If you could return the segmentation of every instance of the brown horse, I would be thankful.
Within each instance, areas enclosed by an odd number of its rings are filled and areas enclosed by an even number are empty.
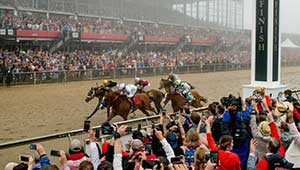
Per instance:
[[[180,110],[181,111],[184,109],[187,102],[184,96],[180,95],[182,94],[172,92],[172,84],[169,80],[163,79],[162,78],[160,82],[159,89],[160,89],[164,88],[167,93],[166,99],[164,103],[166,105],[170,99],[172,103],[172,105],[173,111],[176,112]],[[200,103],[202,102],[206,103],[207,101],[207,99],[203,97],[195,90],[191,90],[191,92],[195,99],[191,104],[192,107],[198,108],[204,106]]]
[[[156,109],[156,114],[159,114],[162,109],[163,109],[161,103],[161,102],[164,98],[164,94],[160,91],[158,90],[152,89],[146,92],[142,90],[139,89],[137,92],[138,93],[143,93],[147,94],[150,100],[153,101]]]
[[[128,118],[128,116],[131,112],[131,104],[127,97],[124,95],[120,95],[120,93],[119,92],[105,91],[104,98],[105,103],[113,108],[111,114],[108,109],[108,116],[107,121],[109,121],[117,115],[119,115],[125,120],[129,119]],[[150,114],[146,111],[148,110],[154,112],[155,112],[154,108],[150,105],[151,102],[147,94],[143,93],[138,93],[134,96],[137,98],[138,102],[135,106],[132,112],[136,111],[138,109],[143,112],[146,116],[150,116]]]

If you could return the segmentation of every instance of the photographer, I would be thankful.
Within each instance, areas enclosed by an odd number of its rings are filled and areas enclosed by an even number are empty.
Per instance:
[[[247,163],[247,159],[249,152],[249,142],[251,137],[248,132],[249,123],[248,112],[243,110],[241,97],[237,98],[231,95],[229,95],[229,97],[224,100],[224,98],[221,99],[222,104],[225,104],[226,108],[225,112],[224,113],[223,118],[221,123],[222,135],[228,135],[233,137],[234,144],[233,149],[232,151],[238,155],[241,161],[241,167],[245,167]]]
[[[253,98],[256,105],[258,107],[256,108],[258,113],[261,114],[266,115],[269,111],[270,113],[271,104],[271,100],[270,96],[266,95],[265,92],[265,88],[263,87],[256,87],[256,89],[253,93],[252,100]]]

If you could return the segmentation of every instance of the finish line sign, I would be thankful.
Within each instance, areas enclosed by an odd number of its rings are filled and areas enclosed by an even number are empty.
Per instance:
[[[267,81],[267,76],[268,48],[268,0],[257,0],[256,3],[256,35],[255,56],[255,81]]]

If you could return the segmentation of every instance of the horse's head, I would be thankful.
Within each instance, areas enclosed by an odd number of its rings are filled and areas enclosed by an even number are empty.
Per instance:
[[[92,100],[95,96],[96,95],[97,87],[91,87],[91,88],[88,92],[86,97],[85,100],[87,103]]]
[[[95,97],[99,98],[101,101],[102,96],[103,97],[105,90],[105,88],[101,86],[99,87],[91,87],[91,88],[87,94],[85,101],[88,102],[94,98]]]
[[[172,86],[170,81],[166,79],[163,79],[163,77],[160,81],[159,86],[160,91],[163,87],[165,89],[167,93],[170,93],[171,92],[171,88],[170,90],[171,86]]]

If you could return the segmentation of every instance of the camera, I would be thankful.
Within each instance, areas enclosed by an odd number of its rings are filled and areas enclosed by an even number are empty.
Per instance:
[[[227,97],[222,97],[220,101],[221,101],[221,104],[227,108],[230,106],[236,106],[236,111],[242,111],[242,101],[241,97],[238,97],[238,98],[234,96],[231,94]]]
[[[263,96],[262,98],[261,94],[256,91],[253,92],[253,97],[255,98],[255,102],[258,103],[262,102]]]
[[[88,131],[90,128],[90,121],[86,120],[85,122],[84,120],[84,125],[83,130],[84,132],[88,132]]]
[[[60,157],[61,155],[60,156],[60,151],[56,150],[51,150],[50,153],[50,155],[56,157]]]
[[[209,159],[211,162],[212,163],[217,163],[215,164],[219,165],[219,156],[218,151],[209,151],[211,152],[206,152],[205,155],[205,161],[206,163]]]
[[[37,150],[37,145],[35,144],[30,144],[29,147],[30,150]]]
[[[95,136],[98,140],[100,136],[100,129],[95,129]]]
[[[132,131],[132,127],[127,127],[126,130],[127,133],[131,133]]]
[[[175,156],[177,157],[172,157],[171,159],[171,163],[174,164],[183,164],[182,160],[181,162],[181,157],[179,156]]]
[[[29,162],[29,157],[28,156],[20,155],[19,158],[19,160],[25,162]]]
[[[145,150],[146,154],[147,155],[151,155],[152,153],[152,147],[151,143],[148,143],[144,145]]]
[[[111,126],[109,122],[104,122],[101,126],[102,134],[105,135],[112,135],[114,130],[112,126]]]
[[[145,169],[153,169],[154,166],[157,165],[157,169],[160,169],[160,162],[157,160],[143,160],[142,163],[142,167]]]

